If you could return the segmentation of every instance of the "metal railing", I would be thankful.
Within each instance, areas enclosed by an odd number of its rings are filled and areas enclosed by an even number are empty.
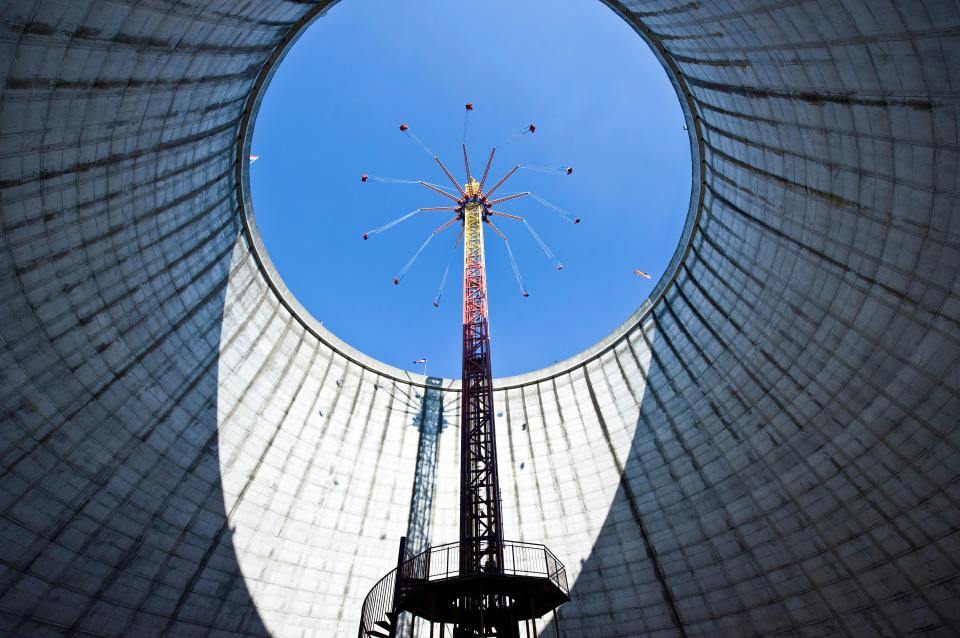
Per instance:
[[[514,576],[522,576],[548,578],[565,593],[569,593],[564,566],[545,545],[512,541],[503,541],[497,544],[484,542],[483,553],[503,558],[498,570],[493,557],[487,573]],[[404,563],[401,567],[401,580],[422,581],[435,581],[448,579],[460,576],[460,559],[463,548],[461,543],[450,543],[432,547]]]
[[[389,614],[393,612],[397,569],[394,569],[376,583],[367,595],[364,601],[361,616],[360,626],[358,634],[358,638],[368,638],[367,631],[377,629],[376,621],[389,621]]]
[[[464,548],[462,543],[454,542],[429,548],[404,562],[381,579],[370,591],[364,601],[358,638],[366,638],[366,631],[376,629],[376,621],[387,621],[389,613],[394,611],[394,599],[398,589],[397,574],[400,574],[400,586],[452,579],[460,576],[460,558]],[[473,541],[484,543],[483,553],[498,557],[502,562],[499,568],[492,564],[487,574],[498,575],[547,578],[566,594],[569,594],[565,567],[545,545],[512,541],[503,541],[494,544],[487,541]]]

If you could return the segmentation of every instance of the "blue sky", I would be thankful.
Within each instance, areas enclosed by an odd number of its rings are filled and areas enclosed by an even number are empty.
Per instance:
[[[420,372],[413,359],[429,357],[428,373],[459,378],[462,269],[459,252],[451,252],[458,230],[453,227],[433,240],[398,287],[391,281],[431,231],[448,219],[443,212],[425,212],[366,242],[361,234],[419,207],[446,205],[443,198],[418,185],[361,183],[361,173],[445,183],[434,161],[397,128],[404,121],[463,180],[461,144],[465,102],[475,103],[467,140],[474,172],[480,171],[491,146],[534,122],[538,131],[498,148],[491,174],[495,180],[516,163],[575,167],[574,175],[518,171],[502,191],[531,190],[584,220],[574,226],[530,199],[503,203],[502,210],[526,217],[565,265],[558,273],[519,221],[496,220],[509,238],[531,297],[521,296],[501,239],[486,233],[493,367],[496,377],[530,371],[579,352],[611,332],[647,297],[675,251],[687,210],[690,188],[689,144],[680,107],[664,70],[644,43],[625,22],[596,0],[565,0],[559,8],[536,1],[478,0],[468,3],[445,0],[343,0],[309,28],[283,60],[265,96],[255,124],[252,151],[262,158],[250,167],[255,216],[271,258],[288,287],[316,318],[349,344],[391,365]],[[450,275],[439,310],[431,305],[451,254]],[[634,267],[651,273],[654,282],[633,275]]]

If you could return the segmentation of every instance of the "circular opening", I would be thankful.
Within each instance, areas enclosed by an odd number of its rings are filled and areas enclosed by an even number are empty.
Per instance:
[[[431,233],[455,214],[449,211],[422,211],[364,242],[363,234],[421,207],[443,207],[454,203],[416,183],[383,183],[377,177],[425,181],[455,191],[431,155],[438,155],[464,187],[465,179],[461,143],[466,137],[473,173],[481,173],[492,146],[498,145],[486,188],[517,164],[524,165],[497,193],[534,192],[496,208],[524,218],[563,265],[560,271],[525,223],[505,217],[492,220],[508,238],[524,284],[518,283],[505,243],[488,228],[485,237],[494,375],[507,376],[538,369],[577,354],[606,337],[653,292],[659,277],[671,274],[691,199],[691,146],[683,112],[667,73],[644,40],[617,15],[595,0],[565,2],[559,10],[534,3],[486,2],[480,5],[424,0],[400,12],[387,0],[356,0],[334,6],[299,37],[275,72],[259,106],[249,152],[259,158],[248,169],[259,234],[282,281],[305,309],[339,338],[373,358],[399,368],[423,372],[413,361],[426,357],[429,374],[459,378],[462,254],[454,245],[461,225],[458,221],[430,241],[397,286],[393,281]],[[445,270],[448,274],[438,306],[434,306]]]

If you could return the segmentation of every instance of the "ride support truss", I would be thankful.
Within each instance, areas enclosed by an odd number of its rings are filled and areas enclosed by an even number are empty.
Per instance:
[[[462,551],[460,562],[461,574],[500,571],[502,564],[500,549],[502,537],[494,420],[487,296],[483,244],[483,226],[484,206],[477,201],[464,206],[464,288],[461,429],[460,536]]]
[[[522,295],[529,297],[507,237],[492,221],[492,216],[522,222],[558,271],[564,267],[525,217],[497,210],[493,207],[534,194],[527,192],[494,194],[521,168],[572,174],[572,168],[533,167],[516,165],[484,192],[496,149],[492,148],[479,181],[472,174],[465,142],[462,149],[466,181],[462,185],[444,163],[403,123],[399,129],[430,155],[454,189],[422,181],[361,175],[362,182],[420,184],[454,204],[421,208],[362,234],[366,240],[420,214],[453,213],[451,218],[431,233],[392,281],[397,286],[433,238],[460,221],[463,227],[452,250],[463,239],[463,294],[459,542],[424,551],[416,557],[408,558],[403,538],[397,567],[373,588],[365,600],[358,638],[397,638],[400,627],[407,627],[404,614],[430,622],[430,636],[438,623],[442,634],[448,624],[454,625],[453,638],[521,638],[519,623],[536,636],[536,619],[553,609],[555,629],[560,636],[556,608],[570,599],[563,566],[546,548],[503,540],[497,460],[484,239],[485,224],[503,241]],[[537,197],[538,201],[572,223],[579,223],[579,218]],[[433,305],[438,307],[453,255],[451,254]],[[466,104],[464,139],[473,104]],[[533,123],[513,137],[535,132]],[[443,562],[443,574],[435,573]]]

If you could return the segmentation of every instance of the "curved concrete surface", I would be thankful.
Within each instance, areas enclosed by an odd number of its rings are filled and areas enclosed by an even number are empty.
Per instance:
[[[621,330],[590,352],[550,369],[497,382],[505,529],[514,537],[548,543],[574,576],[573,601],[561,611],[567,636],[864,635],[952,635],[958,631],[960,348],[957,79],[960,75],[960,8],[943,1],[826,0],[648,1],[610,4],[658,49],[692,107],[689,121],[702,157],[690,243],[672,278]],[[323,3],[129,0],[15,0],[0,6],[0,196],[4,250],[0,254],[2,449],[0,476],[0,633],[12,635],[353,636],[364,594],[394,563],[397,538],[408,531],[422,544],[455,538],[458,404],[450,382],[423,383],[351,350],[307,317],[276,286],[243,221],[244,118],[256,107],[256,83]]]

